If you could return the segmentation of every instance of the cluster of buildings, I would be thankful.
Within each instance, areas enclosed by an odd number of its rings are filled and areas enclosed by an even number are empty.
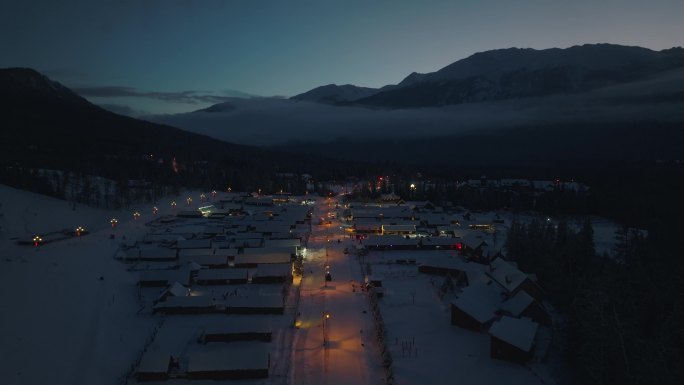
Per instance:
[[[150,230],[143,239],[126,241],[120,257],[123,262],[130,263],[136,274],[142,311],[150,313],[163,321],[163,325],[140,358],[135,374],[137,381],[164,380],[178,378],[219,380],[268,377],[270,372],[273,335],[277,327],[291,323],[285,315],[294,272],[303,255],[310,230],[311,207],[281,196],[257,197],[234,193],[215,198],[215,203],[193,210],[179,211],[176,216],[162,217],[147,224]]]
[[[351,203],[345,206],[343,214],[351,225],[349,229],[359,240],[358,248],[369,251],[415,251],[420,258],[402,258],[394,263],[417,264],[419,273],[442,276],[456,288],[456,296],[451,303],[451,324],[477,333],[486,332],[490,335],[491,345],[490,349],[491,357],[521,363],[529,362],[535,355],[546,351],[552,318],[543,302],[544,292],[537,283],[534,275],[527,274],[519,269],[515,262],[507,260],[501,250],[506,236],[496,236],[498,230],[505,230],[505,221],[502,215],[494,213],[474,213],[459,209],[448,212],[428,202],[402,202],[387,204],[373,204]],[[435,257],[430,257],[430,250],[448,250],[448,257],[443,253],[435,253]],[[405,257],[413,253],[400,253]]]

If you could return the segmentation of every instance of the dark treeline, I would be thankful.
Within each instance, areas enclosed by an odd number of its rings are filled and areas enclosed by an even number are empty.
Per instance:
[[[684,330],[681,326],[684,322],[684,286],[679,273],[684,265],[674,231],[649,230],[648,235],[633,229],[621,232],[621,240],[611,256],[595,254],[592,241],[593,232],[588,221],[577,231],[570,229],[564,221],[555,226],[537,221],[527,224],[513,223],[507,241],[508,257],[517,261],[522,270],[536,274],[549,299],[567,320],[562,329],[566,355],[576,370],[582,384],[679,384],[684,377]]]

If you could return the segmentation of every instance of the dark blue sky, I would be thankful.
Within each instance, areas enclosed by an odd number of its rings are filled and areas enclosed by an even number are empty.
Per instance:
[[[602,42],[642,46],[658,50],[681,45],[684,38],[684,0],[567,1],[547,0],[414,0],[276,0],[272,1],[244,0],[3,0],[0,6],[0,67],[19,66],[32,67],[73,88],[77,88],[95,102],[154,112],[177,112],[198,109],[221,100],[222,96],[241,95],[234,90],[263,96],[278,95],[290,96],[328,83],[351,84],[375,87],[398,82],[411,72],[430,72],[479,51],[511,47],[551,48]]]

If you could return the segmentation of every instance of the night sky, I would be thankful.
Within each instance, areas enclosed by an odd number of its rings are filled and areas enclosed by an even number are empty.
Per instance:
[[[602,42],[642,46],[658,50],[682,45],[684,36],[684,0],[567,1],[547,0],[465,0],[372,0],[285,0],[269,1],[247,0],[3,0],[0,4],[0,67],[32,67],[72,88],[93,101],[131,112],[182,112],[198,109],[220,101],[227,96],[291,96],[321,85],[332,83],[377,87],[398,82],[411,72],[430,72],[479,51],[512,47],[550,48]]]

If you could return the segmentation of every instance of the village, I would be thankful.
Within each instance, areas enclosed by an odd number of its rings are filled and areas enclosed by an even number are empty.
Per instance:
[[[112,217],[100,228],[81,227],[56,238],[24,236],[15,240],[25,256],[5,259],[6,265],[34,258],[29,251],[59,255],[61,246],[73,253],[88,244],[88,261],[73,261],[78,265],[93,264],[81,273],[97,271],[97,277],[91,280],[91,302],[97,319],[85,318],[84,325],[104,355],[112,341],[128,346],[117,365],[117,383],[185,384],[213,380],[276,384],[336,383],[397,384],[449,383],[457,375],[467,383],[554,383],[553,345],[556,317],[535,277],[520,270],[514,261],[506,259],[505,243],[511,212],[473,212],[461,207],[444,208],[427,201],[382,200],[375,202],[354,202],[344,192],[349,186],[336,186],[337,192],[322,197],[230,192],[193,192],[157,206],[138,208],[126,218]],[[98,378],[98,369],[76,376],[83,383]],[[97,339],[105,322],[108,336]],[[97,368],[97,353],[89,364]],[[97,309],[106,301],[107,309]]]

